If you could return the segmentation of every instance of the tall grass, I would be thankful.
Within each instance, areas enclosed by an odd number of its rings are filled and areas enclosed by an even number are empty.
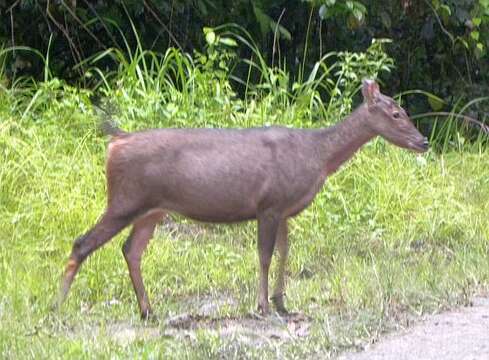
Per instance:
[[[488,152],[479,144],[466,143],[418,157],[378,140],[367,145],[343,170],[331,177],[310,208],[291,222],[291,253],[287,302],[291,309],[302,310],[313,319],[309,337],[282,344],[270,339],[258,348],[233,338],[218,338],[213,331],[201,330],[192,339],[159,338],[119,343],[110,329],[115,325],[140,327],[134,296],[119,247],[127,231],[95,254],[84,264],[62,313],[50,313],[50,305],[57,291],[59,277],[74,238],[90,228],[105,207],[104,158],[106,140],[98,133],[98,119],[88,98],[96,94],[116,108],[115,118],[126,131],[154,127],[244,127],[280,124],[287,126],[315,127],[333,123],[352,110],[362,75],[377,76],[393,66],[377,42],[365,53],[328,54],[302,80],[292,79],[286,68],[270,68],[246,34],[233,35],[225,29],[211,29],[219,39],[231,39],[251,49],[252,57],[244,61],[249,71],[243,80],[231,75],[237,59],[233,58],[229,40],[212,43],[204,54],[188,55],[172,49],[160,55],[138,47],[127,55],[115,48],[88,59],[90,79],[94,79],[95,90],[80,90],[48,75],[44,82],[27,84],[21,82],[0,89],[0,265],[0,353],[4,358],[111,357],[225,357],[235,353],[250,357],[331,355],[364,339],[374,338],[406,314],[425,313],[465,301],[477,288],[488,286],[489,208]],[[242,317],[255,309],[256,265],[254,224],[194,227],[177,217],[175,221],[184,223],[177,232],[160,230],[143,260],[144,278],[160,322],[155,325],[162,333],[166,328],[163,319],[173,314],[197,311],[191,300],[209,296],[217,299],[224,294],[235,297],[237,305],[220,309],[220,315]],[[109,59],[118,65],[118,70],[109,74],[96,66]],[[233,84],[241,81],[246,96],[238,97]]]

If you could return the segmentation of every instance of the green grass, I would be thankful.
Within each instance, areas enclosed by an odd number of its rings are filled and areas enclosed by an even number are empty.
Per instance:
[[[311,318],[310,335],[283,342],[268,337],[258,347],[234,337],[220,337],[207,328],[186,337],[167,336],[166,318],[186,312],[196,314],[203,299],[233,298],[233,303],[218,310],[217,323],[233,316],[244,320],[256,308],[257,267],[254,223],[226,226],[192,226],[190,222],[175,217],[181,231],[165,231],[163,226],[149,246],[143,261],[143,274],[158,320],[154,325],[140,322],[136,302],[120,248],[127,230],[87,260],[76,279],[67,302],[58,314],[50,310],[73,240],[93,225],[105,207],[104,163],[106,139],[98,133],[98,119],[87,100],[91,92],[70,87],[53,78],[40,83],[0,90],[0,352],[2,358],[126,358],[279,357],[330,356],[403,323],[410,315],[436,311],[467,300],[473,292],[489,285],[489,201],[489,152],[479,144],[449,147],[442,153],[429,152],[420,157],[377,140],[366,146],[351,162],[330,178],[310,208],[290,222],[291,251],[286,303],[291,310],[301,310]],[[263,87],[250,85],[244,100],[234,94],[227,73],[214,72],[214,67],[178,53],[168,53],[164,59],[139,54],[125,64],[121,59],[119,72],[110,75],[99,73],[101,81],[96,91],[109,97],[118,106],[117,120],[128,130],[156,127],[208,126],[223,127],[244,127],[274,124],[309,127],[332,123],[349,111],[359,79],[337,73],[332,83],[322,78],[332,99],[327,106],[318,102],[319,83],[299,84],[300,92],[293,92],[291,82],[285,85],[270,80],[270,70]],[[115,327],[138,332],[142,337],[121,342]],[[371,72],[359,59],[355,72]],[[144,331],[157,331],[157,336],[144,335]],[[380,61],[374,73],[385,66]]]

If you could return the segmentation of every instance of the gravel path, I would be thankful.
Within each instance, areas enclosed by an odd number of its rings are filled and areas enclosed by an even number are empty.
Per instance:
[[[382,360],[386,359],[405,360],[429,360],[433,359],[456,360],[489,360],[489,298],[476,298],[473,302],[473,306],[462,308],[452,311],[428,317],[425,321],[412,327],[401,333],[389,335],[373,345],[368,347],[365,351],[356,353],[347,353],[342,355],[337,359],[346,360]]]

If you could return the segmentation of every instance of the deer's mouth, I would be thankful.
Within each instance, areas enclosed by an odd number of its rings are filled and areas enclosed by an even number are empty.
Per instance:
[[[416,152],[421,153],[426,152],[429,148],[429,143],[427,139],[425,137],[422,141],[418,142],[409,142],[408,144],[411,149]]]

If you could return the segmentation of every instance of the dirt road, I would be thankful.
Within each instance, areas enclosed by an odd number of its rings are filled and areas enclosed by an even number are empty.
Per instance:
[[[476,298],[473,302],[473,306],[461,308],[453,311],[431,316],[424,321],[401,333],[389,335],[375,344],[370,346],[362,352],[342,354],[338,359],[345,360],[385,360],[389,359],[402,360],[429,360],[434,359],[455,360],[489,360],[489,298]]]

